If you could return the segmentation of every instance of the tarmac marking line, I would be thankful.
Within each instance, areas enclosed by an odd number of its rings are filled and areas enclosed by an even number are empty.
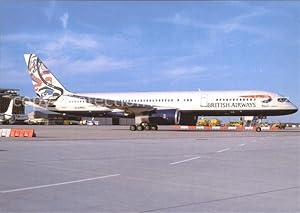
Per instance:
[[[241,144],[238,146],[242,147],[240,146],[245,146],[247,144]]]
[[[224,152],[228,150],[230,150],[230,148],[227,148],[222,150],[216,151],[219,153]]]
[[[198,156],[196,157],[195,157],[183,160],[170,163],[170,165],[176,165],[177,164],[186,162],[194,160],[201,158],[202,157]]]
[[[50,187],[64,185],[78,183],[82,182],[91,181],[95,180],[108,178],[113,177],[120,176],[120,174],[111,174],[113,175],[109,175],[97,177],[84,179],[77,180],[65,182],[58,183],[52,184],[42,185],[30,187],[21,188],[8,190],[2,191],[0,191],[0,193],[8,193],[21,191],[32,190],[37,189]]]

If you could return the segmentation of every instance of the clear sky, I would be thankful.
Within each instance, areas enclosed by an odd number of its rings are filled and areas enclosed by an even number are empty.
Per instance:
[[[23,57],[23,53],[36,53],[71,92],[147,91],[196,90],[265,90],[282,94],[290,98],[293,103],[300,107],[300,2],[296,1],[241,1],[216,1],[212,2],[200,1],[189,2],[185,1],[147,1],[133,2],[127,1],[114,2],[94,1],[1,1],[0,10],[0,87],[21,88],[21,95],[34,96],[31,80],[28,75]],[[283,120],[300,121],[300,112],[286,117]]]

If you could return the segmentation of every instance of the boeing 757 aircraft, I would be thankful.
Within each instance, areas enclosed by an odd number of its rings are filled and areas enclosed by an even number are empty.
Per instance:
[[[0,113],[0,123],[2,124],[4,123],[8,123],[14,120],[13,109],[13,107],[14,99],[11,99],[10,103],[6,112],[2,113]]]
[[[198,91],[176,92],[156,92],[100,93],[73,93],[67,90],[55,77],[39,58],[34,54],[25,54],[24,58],[37,96],[45,102],[44,107],[51,111],[74,115],[89,116],[98,116],[119,114],[131,116],[135,116],[135,125],[130,126],[130,130],[157,130],[157,125],[172,125],[176,124],[185,125],[195,125],[198,116],[264,116],[287,115],[297,112],[298,108],[285,97],[275,93],[264,91]]]

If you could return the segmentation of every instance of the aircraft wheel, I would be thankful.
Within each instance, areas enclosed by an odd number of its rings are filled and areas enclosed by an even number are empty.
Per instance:
[[[150,130],[150,125],[146,122],[142,122],[141,125],[144,129],[145,130]]]
[[[151,130],[155,130],[154,131],[158,130],[158,126],[157,125],[153,125],[152,127],[151,125]]]
[[[143,131],[144,129],[145,128],[141,125],[139,125],[136,127],[138,131]]]
[[[144,130],[151,130],[151,126],[148,124],[147,123],[144,127]]]
[[[137,129],[136,125],[131,125],[130,128],[131,131],[136,131]]]
[[[151,130],[151,127],[148,125],[147,124],[144,128],[144,130]]]
[[[261,132],[261,127],[257,127],[256,130],[256,132]]]

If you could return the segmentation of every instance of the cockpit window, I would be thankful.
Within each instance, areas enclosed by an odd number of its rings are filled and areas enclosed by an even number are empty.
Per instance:
[[[286,98],[278,98],[277,101],[282,103],[285,102],[291,102]]]
[[[272,98],[268,98],[268,99],[261,101],[264,103],[268,103],[272,101]]]

